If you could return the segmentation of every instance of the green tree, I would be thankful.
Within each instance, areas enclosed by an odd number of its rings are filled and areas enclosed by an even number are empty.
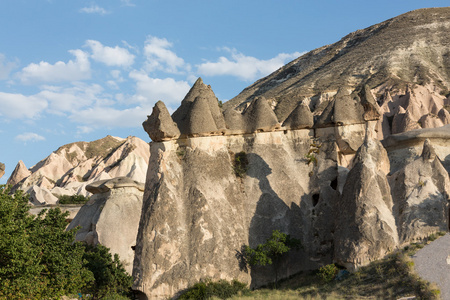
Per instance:
[[[94,278],[92,272],[83,266],[82,257],[84,253],[84,246],[79,243],[74,243],[75,230],[65,231],[67,214],[62,213],[59,208],[43,211],[36,217],[29,213],[28,196],[21,191],[17,191],[10,196],[10,187],[0,186],[0,298],[11,299],[33,299],[37,298],[56,299],[64,295],[80,291],[88,285]]]
[[[113,258],[108,248],[100,244],[94,247],[88,245],[84,257],[86,261],[86,267],[93,272],[95,279],[93,289],[93,294],[94,298],[102,298],[106,296],[112,296],[117,295],[126,296],[130,296],[132,281],[132,277],[128,274],[126,272],[117,254],[115,254]]]
[[[108,248],[100,245],[96,247],[88,247],[83,243],[75,242],[75,235],[78,228],[67,231],[65,229],[67,225],[66,218],[69,213],[62,213],[59,208],[44,210],[35,217],[29,213],[28,196],[19,190],[11,195],[10,187],[0,186],[0,299],[59,299],[64,295],[68,295],[80,293],[93,295],[95,299],[106,297],[128,296],[132,282],[131,276],[126,273],[117,255],[112,258]]]
[[[261,266],[272,265],[274,262],[275,272],[275,282],[278,282],[278,277],[280,261],[283,256],[293,248],[300,249],[300,240],[293,238],[286,234],[281,232],[278,230],[273,230],[270,238],[268,238],[264,244],[260,244],[253,248],[247,245],[244,246],[244,256],[247,262],[251,266]]]

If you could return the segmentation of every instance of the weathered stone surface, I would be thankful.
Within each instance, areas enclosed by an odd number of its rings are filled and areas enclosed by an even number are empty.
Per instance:
[[[450,172],[450,125],[446,125],[438,128],[432,128],[415,130],[398,134],[391,135],[382,141],[383,145],[387,149],[391,165],[391,169],[390,173],[392,174],[415,160],[421,155],[423,146],[425,139],[429,139],[435,150],[438,157],[448,172]]]
[[[134,289],[141,291],[149,298],[155,299],[171,297],[181,290],[204,278],[229,280],[235,278],[249,283],[253,288],[274,281],[273,268],[253,268],[246,273],[237,255],[244,244],[254,247],[267,239],[273,230],[278,229],[302,241],[303,249],[294,252],[282,261],[279,277],[285,277],[304,269],[316,268],[320,262],[332,263],[332,229],[334,225],[331,215],[338,198],[337,184],[336,147],[333,139],[328,138],[312,140],[312,130],[262,132],[244,135],[218,136],[189,138],[181,150],[175,141],[151,143],[151,156],[145,190],[143,208],[137,242],[133,274],[135,280]],[[249,163],[248,175],[242,180],[233,173],[233,154],[245,150]],[[310,149],[320,146],[320,151],[314,152],[315,160],[308,163],[306,156]],[[183,158],[179,153],[183,150]]]
[[[365,121],[371,121],[380,119],[381,114],[379,106],[369,87],[365,84],[364,86],[360,93],[361,103],[364,109],[363,117]]]
[[[22,181],[24,178],[28,177],[31,173],[26,167],[22,160],[20,160],[16,166],[14,170],[11,175],[7,181],[7,184],[10,185],[14,186],[18,183]]]
[[[188,93],[182,101],[180,107],[172,114],[172,118],[177,125],[182,135],[198,134],[200,132],[191,132],[190,120],[192,113],[197,114],[201,113],[196,108],[193,113],[193,106],[197,97],[201,97],[208,103],[208,108],[202,107],[202,113],[210,114],[214,121],[215,126],[217,130],[222,131],[226,128],[224,119],[216,97],[210,86],[204,84],[201,78],[199,77]]]
[[[188,131],[190,135],[211,135],[218,134],[219,131],[215,123],[214,118],[210,110],[209,103],[208,99],[202,96],[199,96],[195,98],[188,116],[188,121],[187,125],[188,127]]]
[[[333,120],[337,125],[344,125],[365,123],[363,117],[364,111],[363,107],[358,96],[353,94],[351,90],[345,87],[341,87],[335,97],[334,113]]]
[[[175,139],[180,136],[180,132],[176,124],[172,119],[165,105],[162,101],[158,101],[153,108],[152,114],[148,118],[143,124],[144,129],[152,140],[157,142],[170,139]]]
[[[125,139],[108,136],[102,139],[90,142],[77,142],[62,146],[50,155],[28,170],[21,160],[6,183],[14,185],[14,189],[20,189],[26,191],[35,186],[51,191],[51,193],[34,192],[36,199],[33,203],[52,203],[56,201],[52,195],[54,188],[57,195],[76,195],[90,196],[89,192],[85,191],[85,186],[95,181],[124,176],[144,183],[148,165],[149,153],[149,144],[138,138],[131,136]]]
[[[358,267],[365,265],[374,260],[381,258],[398,246],[398,237],[396,223],[392,212],[393,204],[388,183],[383,169],[387,167],[382,165],[388,163],[387,154],[380,142],[372,139],[367,138],[357,153],[355,159],[355,164],[348,174],[341,198],[336,207],[336,225],[334,239],[335,243],[334,252],[336,262],[354,270]]]
[[[447,172],[436,155],[436,152],[427,138],[423,145],[422,155],[393,174],[389,180],[391,187],[393,199],[395,199],[394,212],[397,220],[400,245],[406,244],[416,240],[422,239],[435,232],[448,230],[448,195],[450,195],[450,185],[449,176]]]
[[[101,244],[109,248],[111,252],[119,254],[121,261],[123,261],[126,271],[131,274],[132,270],[132,264],[134,257],[134,252],[131,247],[136,245],[136,237],[142,208],[143,184],[130,179],[126,177],[121,177],[112,179],[96,182],[88,186],[87,189],[94,193],[89,202],[82,207],[69,225],[68,230],[77,226],[81,227],[76,236],[76,240],[85,242],[92,245]]]
[[[234,133],[245,133],[246,129],[245,121],[243,116],[241,112],[236,110],[232,108],[225,110],[224,112],[224,117],[226,124],[227,129],[231,132]]]
[[[35,185],[31,187],[26,191],[29,195],[29,198],[30,202],[34,205],[48,205],[55,204],[58,202],[58,198],[53,195],[48,189],[39,187],[38,185]]]
[[[5,165],[2,163],[0,163],[0,179],[5,173]]]
[[[246,132],[251,133],[261,131],[272,131],[275,129],[280,127],[280,125],[275,114],[267,101],[264,97],[258,97],[253,100],[249,106],[243,113],[246,125]]]
[[[286,127],[288,129],[293,129],[291,130],[297,129],[312,128],[314,124],[312,111],[311,113],[309,106],[306,103],[300,102],[284,122],[282,126]]]

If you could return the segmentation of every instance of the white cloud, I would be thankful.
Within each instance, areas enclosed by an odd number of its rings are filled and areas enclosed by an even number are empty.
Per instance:
[[[13,62],[7,61],[5,55],[4,56],[1,52],[0,55],[0,80],[3,80],[8,78],[10,73],[13,69],[17,67],[17,62]]]
[[[128,6],[133,7],[136,5],[132,3],[131,0],[121,0],[121,2],[124,6]]]
[[[156,37],[149,36],[145,43],[144,50],[144,54],[146,57],[146,63],[145,67],[147,71],[152,72],[152,71],[161,70],[170,73],[180,73],[185,70],[188,71],[190,70],[190,65],[185,63],[183,59],[177,56],[173,51],[169,50],[173,45],[165,38],[161,39]]]
[[[48,104],[46,100],[36,96],[25,96],[21,94],[17,94],[7,93],[0,92],[0,116],[7,119],[19,119],[24,118],[33,119],[39,116],[42,111],[47,108]]]
[[[92,5],[88,7],[84,7],[79,10],[79,11],[83,13],[94,14],[98,14],[102,15],[109,14],[110,12],[101,7],[100,7],[97,5]]]
[[[42,61],[38,64],[32,63],[27,66],[19,73],[19,77],[22,83],[28,84],[42,82],[56,82],[73,81],[89,79],[91,75],[90,64],[87,53],[81,50],[69,50],[69,53],[75,56],[75,61],[69,60],[67,63],[59,61],[54,64]]]
[[[189,90],[191,86],[185,81],[177,81],[172,78],[168,78],[162,79],[149,77],[145,72],[139,71],[133,71],[128,75],[136,81],[136,90],[137,94],[133,97],[141,103],[154,103],[160,100],[164,101],[168,106],[173,105],[178,106],[181,101]]]
[[[126,49],[118,46],[113,47],[103,46],[100,42],[93,40],[86,40],[86,46],[90,47],[93,53],[91,56],[94,60],[101,62],[109,66],[120,66],[127,67],[133,65],[135,56]]]
[[[24,142],[33,141],[31,142],[44,141],[45,139],[46,138],[42,136],[32,132],[28,132],[26,133],[20,134],[15,137],[15,141],[16,140]]]
[[[208,76],[213,76],[228,75],[237,77],[243,80],[250,81],[268,75],[284,65],[288,62],[303,54],[299,52],[291,53],[292,54],[280,53],[276,57],[266,60],[261,60],[251,56],[247,56],[234,49],[223,48],[231,54],[231,59],[223,56],[219,58],[217,62],[212,62],[208,61],[197,66],[197,73]]]
[[[68,88],[63,88],[51,86],[47,86],[39,93],[36,96],[47,101],[49,103],[48,112],[56,114],[62,114],[84,108],[96,104],[112,104],[112,101],[102,97],[103,89],[99,84],[93,84],[89,85],[81,83],[77,83]]]

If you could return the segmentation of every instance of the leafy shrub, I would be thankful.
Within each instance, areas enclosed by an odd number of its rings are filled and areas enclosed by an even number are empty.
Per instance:
[[[327,282],[331,282],[336,276],[338,272],[338,268],[334,265],[336,264],[329,264],[324,266],[319,269],[317,275],[322,281]]]
[[[86,251],[83,258],[86,262],[85,266],[93,273],[95,280],[91,286],[91,290],[95,298],[105,298],[103,297],[111,298],[119,296],[130,296],[132,281],[132,277],[128,274],[126,272],[116,253],[113,258],[109,251],[110,249],[100,244],[94,247],[92,246],[86,246]]]
[[[0,299],[57,299],[64,295],[84,290],[94,279],[93,275],[83,264],[84,246],[80,243],[74,243],[76,230],[65,231],[67,213],[62,213],[59,208],[44,210],[35,217],[29,213],[28,196],[17,190],[14,195],[10,195],[10,189],[0,185]]]
[[[249,292],[249,291],[245,283],[240,282],[236,280],[229,282],[225,280],[220,280],[216,282],[212,282],[211,280],[207,280],[196,283],[178,298],[186,300],[189,299],[195,300],[200,299],[209,299],[214,296],[223,299],[227,299],[231,297],[240,293],[245,294]]]
[[[88,197],[86,197],[82,195],[62,195],[60,196],[59,197],[59,204],[83,204],[89,201],[91,199]]]
[[[29,213],[28,196],[19,190],[12,195],[9,187],[0,186],[0,299],[59,299],[64,295],[71,295],[79,293],[92,295],[99,297],[113,295],[128,295],[131,284],[131,277],[125,272],[117,256],[112,259],[108,248],[102,246],[94,247],[86,247],[84,243],[74,242],[78,228],[66,231],[66,219],[68,212],[64,213],[58,208],[42,210],[36,217]]]
[[[244,178],[246,173],[248,169],[248,164],[249,164],[247,156],[247,154],[243,151],[236,154],[235,155],[234,160],[234,164],[233,169],[237,177]]]
[[[256,266],[254,265],[262,266],[271,265],[275,260],[275,281],[278,282],[278,271],[280,260],[283,255],[291,250],[291,248],[300,248],[300,240],[293,238],[286,234],[281,232],[278,230],[273,230],[270,238],[268,238],[264,244],[259,244],[256,248],[252,248],[246,244],[243,248],[244,250],[244,257],[247,263],[251,266]]]

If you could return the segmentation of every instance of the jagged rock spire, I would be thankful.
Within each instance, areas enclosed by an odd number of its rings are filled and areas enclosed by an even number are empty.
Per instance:
[[[165,140],[176,138],[180,137],[180,132],[176,124],[172,119],[165,105],[162,101],[158,101],[153,108],[152,114],[148,118],[143,124],[144,129],[148,134],[152,141],[159,142]]]
[[[362,104],[364,109],[364,113],[363,116],[365,121],[377,120],[380,118],[381,114],[379,107],[368,85],[364,85],[364,86],[360,93],[361,103]]]
[[[308,105],[302,101],[296,107],[291,113],[285,121],[284,121],[282,126],[284,126],[288,129],[295,129],[312,128],[314,124],[313,117],[313,115]]]
[[[423,146],[423,150],[421,156],[424,161],[427,160],[434,160],[436,157],[436,153],[434,148],[431,144],[429,140],[430,139],[426,139]]]
[[[201,126],[196,126],[193,132],[191,118],[195,119],[202,114],[211,115],[215,127],[215,131],[224,131],[226,126],[223,116],[216,97],[210,86],[203,83],[202,79],[199,77],[181,103],[180,107],[173,113],[172,118],[177,125],[182,135],[194,135],[206,133],[210,133],[212,125],[207,128],[201,128]],[[203,98],[202,103],[206,103],[208,104],[199,106],[194,104],[198,97]],[[193,117],[194,114],[198,116]]]
[[[16,166],[9,179],[8,178],[7,184],[10,185],[14,186],[25,178],[29,176],[31,173],[26,167],[22,160],[20,160]]]

